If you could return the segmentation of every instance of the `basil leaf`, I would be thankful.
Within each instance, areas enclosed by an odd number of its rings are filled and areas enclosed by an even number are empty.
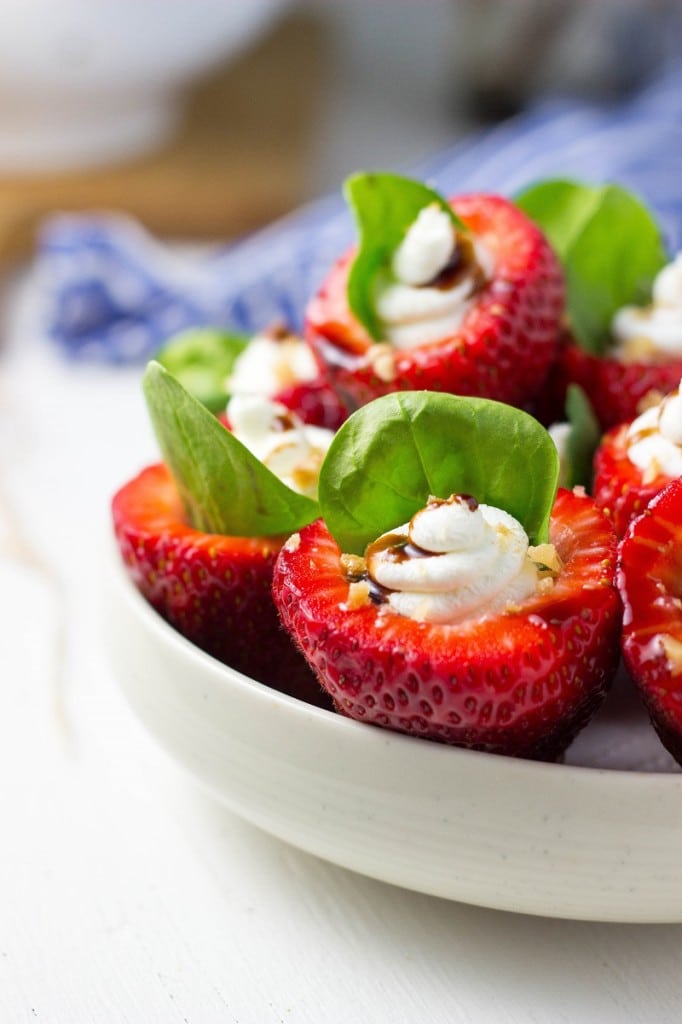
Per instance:
[[[208,327],[187,330],[169,339],[156,354],[156,360],[170,372],[185,388],[214,413],[223,411],[230,396],[228,384],[236,360],[246,348],[249,341],[247,336]]]
[[[567,286],[567,309],[575,339],[584,349],[596,355],[602,355],[609,346],[611,320],[616,311],[627,304],[644,304],[650,301],[653,279],[667,261],[658,225],[646,206],[635,196],[617,185],[609,184],[593,187],[570,181],[552,180],[533,186],[515,198],[515,202],[546,234],[564,267]]]
[[[151,361],[144,374],[143,387],[153,425],[165,462],[175,481],[190,523],[203,532],[248,537],[267,536],[293,532],[319,516],[318,503],[292,490],[270,471],[195,398],[158,363]]]
[[[601,437],[601,430],[589,400],[582,388],[573,383],[568,385],[566,401],[566,414],[571,428],[567,439],[566,466],[563,475],[562,485],[570,489],[577,485],[583,485],[588,491],[591,487],[593,471],[593,457]]]
[[[369,542],[406,521],[425,504],[430,495],[446,499],[453,493],[466,493],[485,503],[504,509],[520,521],[533,544],[547,541],[550,514],[556,491],[559,463],[556,449],[546,430],[531,416],[515,408],[490,400],[427,392],[398,392],[378,399],[356,411],[339,430],[323,463],[319,484],[320,510],[330,530],[344,552],[362,554]]]
[[[455,227],[461,231],[467,230],[445,199],[422,183],[390,173],[369,172],[354,175],[347,180],[344,187],[345,196],[354,214],[359,234],[359,248],[348,277],[348,301],[351,310],[375,340],[381,338],[381,326],[374,307],[375,288],[380,277],[389,272],[393,254],[422,209],[435,203],[449,215]]]

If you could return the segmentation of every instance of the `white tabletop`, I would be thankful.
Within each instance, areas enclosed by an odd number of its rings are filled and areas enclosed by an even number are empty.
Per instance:
[[[390,887],[317,860],[248,826],[194,787],[143,732],[117,691],[103,648],[99,605],[101,562],[112,490],[156,454],[138,386],[139,372],[71,366],[27,325],[25,305],[13,313],[0,359],[0,681],[3,709],[0,720],[2,838],[0,849],[0,1021],[54,1024],[218,1024],[318,1024],[328,1022],[525,1024],[679,1022],[682,991],[682,927],[609,925],[536,919],[460,905]]]

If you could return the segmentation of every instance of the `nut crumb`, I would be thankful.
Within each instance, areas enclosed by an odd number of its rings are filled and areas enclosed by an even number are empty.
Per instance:
[[[645,485],[652,483],[663,471],[662,467],[656,458],[652,457],[649,464],[642,474],[642,483]]]
[[[645,335],[638,335],[628,339],[621,347],[619,355],[620,361],[624,363],[642,362],[648,362],[654,360],[657,354],[657,348],[653,341]]]
[[[394,356],[394,351],[390,345],[383,343],[373,344],[368,353],[367,358],[369,364],[380,381],[386,383],[390,383],[396,379],[396,372]]]
[[[659,639],[665,653],[669,668],[672,672],[676,673],[682,670],[682,642],[669,634],[660,634]]]
[[[300,533],[295,532],[288,538],[284,545],[284,549],[288,551],[294,551],[298,550],[301,542]]]
[[[558,575],[561,571],[563,567],[563,563],[554,545],[549,543],[546,543],[535,546],[529,546],[528,551],[528,556],[534,564],[541,577],[548,575],[552,577]]]
[[[347,600],[341,606],[342,610],[347,611],[353,611],[370,603],[370,592],[369,583],[366,579],[350,582]]]
[[[345,576],[350,580],[360,580],[366,572],[366,561],[364,557],[352,554],[347,554],[343,553],[340,558],[340,562],[341,568]]]
[[[655,406],[659,406],[664,397],[664,393],[656,389],[652,389],[645,394],[639,401],[636,406],[636,410],[638,415]]]

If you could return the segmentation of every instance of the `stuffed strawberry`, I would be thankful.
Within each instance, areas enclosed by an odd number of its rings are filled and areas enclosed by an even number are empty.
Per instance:
[[[306,336],[331,384],[348,407],[355,408],[382,394],[401,390],[424,389],[493,398],[520,405],[528,402],[542,386],[556,352],[558,322],[563,308],[563,279],[556,258],[541,232],[507,200],[493,195],[464,195],[449,202],[422,184],[390,174],[358,174],[347,183],[347,196],[356,214],[360,235],[359,249],[344,254],[307,308]]]
[[[596,501],[611,518],[618,536],[622,537],[631,519],[642,512],[659,491],[674,479],[682,475],[682,399],[678,388],[663,399],[648,408],[634,422],[614,428],[605,435],[595,455],[593,492]]]
[[[600,510],[584,494],[556,490],[558,456],[546,431],[526,413],[488,400],[413,392],[382,397],[354,414],[337,433],[319,477],[322,518],[299,531],[283,546],[274,568],[273,593],[283,621],[341,712],[360,720],[436,740],[494,752],[536,758],[554,758],[562,752],[603,699],[618,659],[619,601],[614,585],[616,537]]]
[[[231,396],[254,394],[283,404],[304,422],[333,430],[337,429],[349,414],[327,381],[320,376],[312,351],[305,341],[284,327],[275,326],[252,337],[213,328],[196,328],[171,338],[157,354],[157,360],[192,394],[212,411],[221,414]]]
[[[113,523],[122,558],[134,583],[153,607],[190,641],[220,660],[249,675],[302,698],[324,704],[314,677],[279,625],[270,590],[274,559],[286,536],[318,515],[317,501],[287,485],[276,472],[290,482],[304,480],[310,493],[311,470],[318,472],[322,454],[310,440],[309,429],[292,422],[285,407],[274,406],[276,422],[269,438],[267,429],[268,403],[255,399],[243,399],[233,415],[243,441],[232,434],[158,364],[151,363],[144,377],[145,394],[166,464],[150,466],[120,489],[113,500]],[[270,470],[243,442],[258,450]]]
[[[580,386],[588,396],[603,430],[635,418],[655,395],[660,397],[676,387],[682,375],[682,259],[678,258],[668,265],[658,223],[639,199],[616,185],[594,187],[566,181],[548,181],[535,186],[516,198],[516,202],[545,232],[561,260],[567,280],[567,321],[562,332],[558,357],[535,411],[544,423],[552,421],[562,406],[567,385],[572,382]]]
[[[644,513],[632,522],[621,545],[618,579],[624,610],[623,638],[622,643],[624,660],[645,702],[654,725],[663,743],[678,762],[682,765],[682,612],[680,584],[682,561],[682,480],[677,479],[660,492]]]

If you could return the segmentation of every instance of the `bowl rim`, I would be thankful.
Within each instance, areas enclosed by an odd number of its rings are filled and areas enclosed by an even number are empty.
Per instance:
[[[305,702],[275,689],[237,670],[213,657],[186,638],[161,616],[143,596],[128,575],[115,543],[110,542],[110,568],[114,569],[116,586],[133,611],[161,642],[174,647],[204,672],[208,671],[214,683],[222,688],[235,687],[243,694],[278,705],[295,715],[308,718],[323,728],[333,729],[349,738],[354,737],[366,744],[375,739],[380,750],[393,747],[412,757],[422,749],[424,758],[452,770],[459,764],[497,764],[508,775],[513,774],[521,783],[525,777],[537,781],[542,774],[548,780],[583,783],[591,777],[598,777],[602,785],[613,787],[615,793],[625,786],[628,793],[635,787],[651,790],[653,796],[661,787],[682,793],[682,771],[666,772],[596,767],[539,761],[474,750],[431,741],[361,722]]]

